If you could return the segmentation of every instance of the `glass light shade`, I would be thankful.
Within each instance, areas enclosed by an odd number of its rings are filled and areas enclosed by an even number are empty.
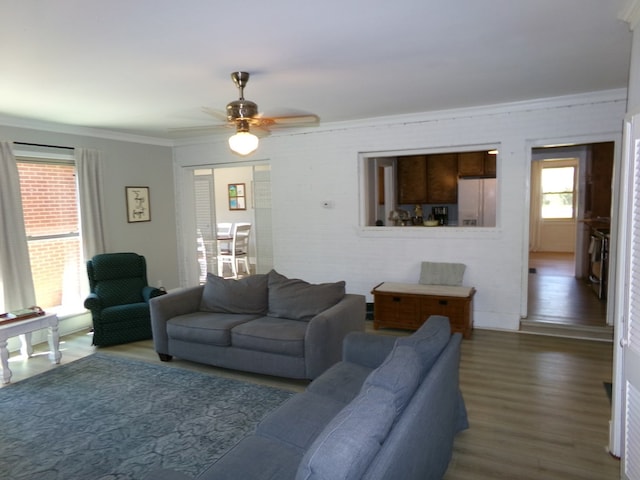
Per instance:
[[[254,135],[249,132],[242,132],[237,132],[237,133],[230,137],[228,141],[230,149],[237,154],[245,156],[253,152],[257,149],[259,142],[258,137]]]

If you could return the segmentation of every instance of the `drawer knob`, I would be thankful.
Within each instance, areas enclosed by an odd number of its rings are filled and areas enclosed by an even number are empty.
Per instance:
[[[391,299],[395,302],[400,302],[401,300],[401,298],[399,297],[394,297]]]
[[[439,300],[439,305],[448,305],[448,301],[446,300]]]

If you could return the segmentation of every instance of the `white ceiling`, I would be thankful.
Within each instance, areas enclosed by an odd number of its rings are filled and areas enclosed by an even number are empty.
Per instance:
[[[627,86],[631,39],[628,25],[618,18],[625,0],[338,0],[304,1],[282,0],[237,2],[206,0],[0,0],[0,115],[170,138],[172,129],[221,123],[201,110],[203,106],[220,110],[238,95],[229,75],[234,70],[244,70],[253,74],[244,94],[266,113],[290,107],[316,113],[323,123],[518,101],[622,88]]]

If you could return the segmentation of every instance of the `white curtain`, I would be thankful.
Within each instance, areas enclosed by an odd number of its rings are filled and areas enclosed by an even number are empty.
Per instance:
[[[22,205],[19,176],[16,161],[9,142],[0,142],[0,288],[0,312],[9,311],[36,305],[35,290],[32,278]]]
[[[75,148],[75,158],[78,184],[83,252],[85,261],[91,259],[94,255],[106,252],[104,229],[103,230],[104,195],[102,183],[102,153],[96,150]]]
[[[542,200],[541,183],[541,177],[543,165],[543,160],[533,161],[531,169],[531,189],[530,212],[530,226],[529,251],[534,252],[538,251],[541,245],[540,230]]]

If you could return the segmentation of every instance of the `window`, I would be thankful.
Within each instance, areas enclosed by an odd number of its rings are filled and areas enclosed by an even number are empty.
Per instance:
[[[82,260],[77,188],[74,161],[17,159],[25,224],[32,273],[38,306],[46,310],[54,311],[59,314],[76,312],[82,310],[81,280],[86,274]]]
[[[545,219],[570,219],[574,218],[575,212],[575,197],[574,193],[576,169],[572,166],[564,166],[560,167],[543,167],[541,175],[541,183],[542,199],[541,216]]]

